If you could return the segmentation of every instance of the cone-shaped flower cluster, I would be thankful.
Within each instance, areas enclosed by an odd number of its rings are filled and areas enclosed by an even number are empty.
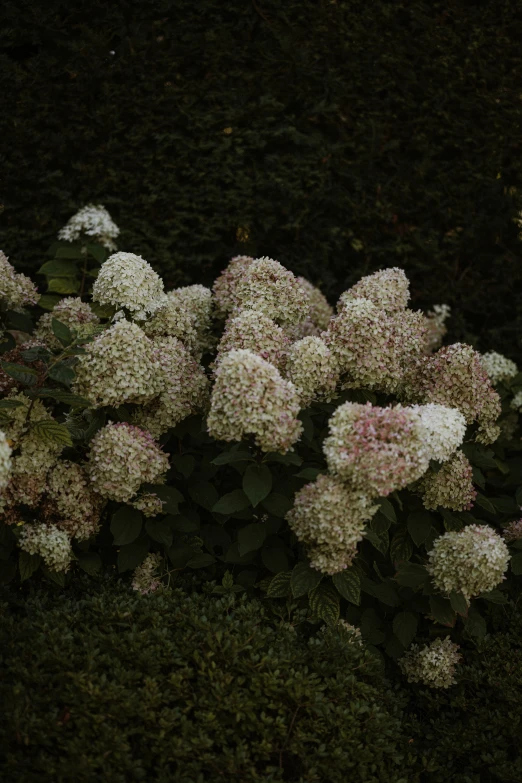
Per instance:
[[[137,320],[144,320],[150,315],[166,304],[166,299],[162,280],[154,271],[148,262],[140,256],[131,253],[119,252],[110,256],[102,266],[93,287],[93,300],[102,305],[110,305],[118,309],[124,309],[128,311],[131,317]]]
[[[421,683],[429,687],[438,688],[447,688],[456,683],[455,676],[455,668],[462,657],[458,652],[460,646],[452,642],[449,636],[444,639],[437,638],[432,643],[421,648],[417,645],[412,645],[410,649],[398,662],[400,668],[410,683]]]
[[[494,351],[491,351],[480,356],[480,361],[490,379],[492,384],[496,384],[501,381],[508,380],[517,375],[518,371],[517,364],[501,354]]]
[[[421,494],[425,508],[435,510],[439,507],[455,511],[470,510],[473,506],[477,493],[473,485],[472,467],[463,451],[457,451],[450,459],[445,462],[438,472],[428,472],[420,481],[418,487]]]
[[[280,370],[284,370],[290,341],[281,327],[276,324],[272,319],[262,313],[252,310],[242,310],[235,317],[231,317],[227,320],[223,335],[218,345],[216,363],[230,350],[244,349],[256,354],[272,364]]]
[[[161,581],[158,574],[159,569],[161,565],[162,559],[161,555],[150,553],[145,559],[142,564],[135,569],[132,582],[132,589],[144,595],[157,591],[161,586]]]
[[[224,320],[231,313],[238,308],[238,300],[236,296],[236,290],[239,283],[249,266],[253,263],[254,259],[249,256],[235,256],[231,260],[226,268],[216,280],[213,287],[213,294],[214,298],[216,315],[220,320]]]
[[[68,461],[59,461],[51,471],[47,479],[47,492],[43,507],[44,516],[70,537],[80,541],[88,539],[98,532],[101,522],[101,513],[105,504],[102,498],[93,491],[86,471],[81,465]]]
[[[314,400],[324,400],[329,401],[335,397],[339,376],[335,360],[329,348],[319,337],[309,336],[293,343],[288,352],[286,375],[292,382],[298,391],[303,409]]]
[[[115,250],[116,246],[114,241],[121,231],[112,220],[107,210],[101,205],[95,205],[89,204],[79,210],[76,214],[71,217],[67,223],[58,233],[58,238],[67,241],[76,241],[82,237],[88,238],[92,241],[96,241],[110,251]]]
[[[235,291],[235,296],[238,308],[255,310],[261,312],[283,326],[291,326],[297,324],[305,319],[309,312],[309,298],[295,276],[278,262],[267,257],[261,257],[250,264],[240,279]]]
[[[35,286],[29,278],[22,274],[16,273],[13,267],[9,262],[7,257],[0,249],[0,302],[8,309],[20,312],[28,305],[35,305],[38,301],[40,297]]]
[[[165,305],[150,319],[142,325],[145,332],[149,337],[175,337],[181,341],[197,360],[214,345],[214,339],[211,334],[212,302],[211,291],[203,286],[195,285],[172,290],[167,295]]]
[[[403,270],[399,268],[388,268],[363,278],[351,288],[342,294],[338,303],[339,313],[347,304],[355,299],[365,299],[370,301],[378,308],[389,314],[399,313],[405,310],[410,299],[409,282]]]
[[[55,526],[41,523],[23,525],[19,542],[20,549],[32,555],[40,555],[48,569],[57,572],[64,572],[68,570],[73,556],[70,540],[67,533]]]
[[[91,334],[95,326],[99,324],[99,318],[92,310],[88,303],[84,302],[78,297],[67,297],[57,303],[52,312],[43,314],[36,325],[34,336],[52,349],[61,349],[61,344],[54,334],[52,327],[52,320],[57,320],[76,332],[79,337],[85,337]]]

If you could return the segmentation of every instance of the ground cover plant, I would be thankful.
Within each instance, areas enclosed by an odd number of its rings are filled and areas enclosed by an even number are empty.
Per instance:
[[[70,219],[41,269],[49,290],[40,298],[32,282],[1,257],[3,271],[2,416],[1,574],[4,582],[46,579],[66,586],[79,570],[132,572],[132,587],[144,593],[165,589],[187,571],[195,571],[201,585],[214,581],[213,593],[242,592],[264,597],[284,618],[304,607],[309,624],[357,628],[370,652],[398,665],[407,680],[443,689],[452,685],[462,657],[461,646],[485,637],[488,603],[509,604],[520,591],[522,528],[520,518],[522,467],[518,414],[522,395],[522,378],[515,364],[495,351],[482,355],[463,343],[442,346],[449,308],[438,303],[426,314],[408,309],[409,285],[403,270],[393,267],[363,278],[340,297],[335,312],[319,290],[272,258],[234,257],[210,289],[198,284],[165,292],[163,282],[146,261],[133,253],[114,252],[119,230],[103,207],[89,205]],[[60,298],[72,290],[81,296]]]

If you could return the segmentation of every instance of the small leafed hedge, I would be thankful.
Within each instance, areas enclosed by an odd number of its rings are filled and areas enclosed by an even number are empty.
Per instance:
[[[409,752],[400,727],[401,701],[379,683],[372,658],[357,645],[332,650],[320,632],[306,641],[295,626],[277,621],[259,601],[231,595],[219,597],[176,590],[147,597],[130,593],[125,585],[82,578],[78,580],[76,595],[35,592],[23,600],[11,589],[0,597],[0,698],[3,713],[0,724],[0,775],[3,783],[66,782],[182,781],[186,783],[299,781],[303,783],[359,781],[363,783],[408,783]]]

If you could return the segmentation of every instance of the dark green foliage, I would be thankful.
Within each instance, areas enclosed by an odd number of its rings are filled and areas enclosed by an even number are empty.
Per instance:
[[[510,188],[520,188],[522,21],[517,2],[419,1],[361,3],[356,0],[281,0],[200,2],[156,0],[145,3],[5,1],[0,12],[0,72],[3,193],[0,220],[0,245],[18,268],[37,270],[45,260],[40,250],[75,211],[89,201],[104,203],[122,229],[120,249],[140,253],[163,275],[168,286],[191,282],[209,284],[234,254],[269,255],[323,287],[332,300],[362,275],[383,266],[401,265],[410,277],[415,308],[447,301],[453,308],[452,336],[484,350],[495,346],[514,359],[520,346],[522,267],[514,217],[521,208]],[[237,231],[247,226],[249,239],[241,243]],[[70,277],[73,292],[80,278]]]
[[[279,622],[258,602],[227,595],[218,597],[181,591],[142,597],[131,592],[129,587],[84,577],[65,594],[33,592],[24,600],[8,588],[0,597],[0,699],[3,711],[0,726],[1,778],[4,783],[105,781],[115,783],[134,780],[193,783],[213,783],[220,780],[263,781],[406,783],[411,779],[405,770],[415,761],[401,732],[401,700],[379,681],[374,657],[353,647],[336,647],[335,635],[306,637],[311,631],[300,615],[295,629]]]
[[[521,657],[522,633],[522,616],[508,613],[505,618],[503,631],[489,636],[478,644],[475,651],[465,650],[465,659],[458,667],[458,684],[445,691],[437,691],[411,685],[410,696],[410,714],[404,726],[419,756],[426,758],[422,779],[425,783],[491,783],[499,781],[522,781],[522,668]]]

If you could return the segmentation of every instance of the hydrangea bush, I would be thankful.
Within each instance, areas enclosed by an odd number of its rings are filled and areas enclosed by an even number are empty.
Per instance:
[[[485,635],[484,601],[502,603],[513,599],[522,569],[522,456],[519,422],[522,376],[513,362],[492,351],[482,357],[471,345],[442,345],[450,310],[439,304],[426,314],[408,309],[409,283],[402,269],[386,269],[363,279],[341,296],[335,312],[318,289],[271,258],[234,257],[210,289],[198,284],[168,292],[146,259],[116,249],[117,228],[104,208],[88,206],[70,220],[40,271],[48,289],[44,295],[1,254],[0,316],[2,320],[0,391],[0,560],[2,581],[43,577],[64,585],[80,568],[91,574],[103,568],[132,573],[132,587],[144,594],[169,587],[180,572],[193,569],[219,593],[247,591],[264,597],[282,616],[307,606],[309,623],[347,628],[372,651],[399,661],[406,676],[439,688],[451,684],[461,641]]]

